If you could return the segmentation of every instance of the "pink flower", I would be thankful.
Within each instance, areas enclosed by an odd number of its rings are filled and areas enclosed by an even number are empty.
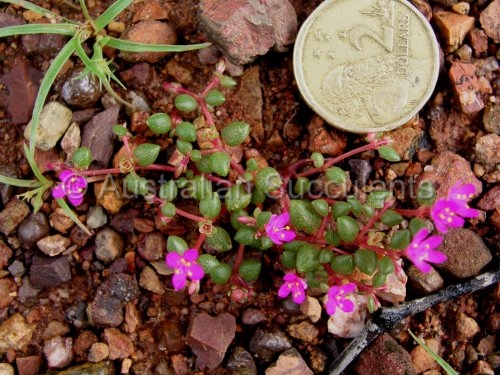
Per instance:
[[[198,251],[195,249],[187,249],[182,255],[176,252],[171,252],[167,254],[166,261],[167,266],[174,270],[174,274],[172,278],[172,283],[175,290],[180,290],[184,288],[186,284],[186,279],[188,278],[193,281],[198,281],[202,279],[204,275],[204,270],[196,261],[198,258]]]
[[[343,311],[347,313],[354,311],[355,306],[352,300],[348,298],[347,294],[354,292],[356,289],[356,285],[352,283],[348,283],[341,286],[332,286],[328,291],[325,301],[326,312],[330,315],[334,315],[337,307]]]
[[[292,298],[294,302],[298,304],[302,304],[305,300],[306,295],[305,290],[307,289],[307,285],[306,281],[298,276],[294,273],[287,273],[283,278],[284,282],[281,286],[278,291],[278,296],[282,298],[286,298],[292,292]]]
[[[447,260],[447,256],[443,253],[434,249],[440,245],[443,239],[441,236],[434,236],[426,237],[429,235],[429,231],[425,228],[417,232],[405,252],[406,257],[411,260],[414,264],[421,272],[426,273],[430,272],[431,266],[425,262],[436,263],[442,263]]]
[[[55,198],[63,198],[66,196],[70,203],[76,206],[80,205],[83,201],[83,197],[87,187],[87,180],[82,176],[70,170],[64,170],[60,173],[59,178],[61,182],[52,190],[52,196]]]
[[[280,245],[284,242],[292,241],[296,237],[296,233],[287,225],[290,220],[290,216],[288,212],[286,212],[279,215],[272,215],[269,221],[265,226],[266,233],[274,244]]]
[[[446,199],[440,199],[432,206],[431,215],[437,229],[442,233],[446,233],[450,227],[462,227],[465,222],[464,218],[470,218],[477,217],[480,213],[476,210],[469,207],[468,202],[474,195],[476,191],[475,185],[471,184],[460,185],[460,183],[456,183],[450,190]]]

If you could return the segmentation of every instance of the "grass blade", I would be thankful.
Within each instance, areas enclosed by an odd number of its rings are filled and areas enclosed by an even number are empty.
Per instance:
[[[21,7],[25,9],[30,10],[45,17],[49,19],[54,19],[58,21],[63,21],[72,24],[77,25],[78,23],[65,18],[42,7],[36,5],[28,1],[22,0],[0,0],[0,2],[13,4]]]
[[[74,38],[73,36],[61,50],[51,63],[43,79],[38,92],[36,101],[33,109],[33,113],[31,121],[31,128],[29,144],[29,151],[27,155],[34,158],[36,131],[41,112],[53,83],[65,63],[70,57],[75,50],[73,43]]]
[[[133,0],[118,0],[112,5],[94,21],[96,27],[95,34],[97,34],[103,29],[128,6],[132,3]]]
[[[19,25],[0,28],[0,37],[5,37],[18,35],[25,34],[58,34],[72,36],[76,30],[76,26],[72,25],[58,24],[26,24],[24,25]]]
[[[188,45],[177,45],[155,44],[139,43],[137,42],[127,41],[112,37],[109,37],[109,40],[106,45],[123,51],[132,52],[181,52],[199,49],[207,47],[211,44],[209,43],[204,43]]]
[[[426,350],[429,354],[443,369],[448,375],[459,375],[459,373],[454,370],[447,362],[438,355],[431,350],[425,343],[424,341],[420,339],[411,332],[411,330],[408,330],[409,333],[416,342]]]
[[[84,231],[87,235],[92,236],[92,234],[78,218],[71,209],[63,198],[57,198],[56,200],[59,205],[68,216]]]
[[[35,180],[26,180],[14,178],[6,176],[0,174],[0,183],[7,185],[15,186],[19,187],[34,188],[39,187],[41,183],[39,181]]]

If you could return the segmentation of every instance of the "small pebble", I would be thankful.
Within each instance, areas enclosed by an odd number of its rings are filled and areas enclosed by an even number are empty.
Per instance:
[[[279,375],[292,374],[294,373],[302,375],[312,375],[314,374],[302,357],[299,352],[295,348],[291,348],[282,353],[279,357],[277,361],[266,369],[265,372],[266,375]],[[289,370],[293,369],[293,371]]]
[[[55,234],[57,235],[49,236],[45,237],[37,241],[37,245],[40,250],[47,255],[52,257],[60,254],[66,250],[71,243],[69,239],[59,234]]]
[[[0,363],[0,374],[3,375],[14,375],[14,369],[10,364],[6,363]]]
[[[477,322],[473,318],[469,317],[462,313],[459,313],[457,317],[455,327],[457,332],[458,338],[464,341],[472,340],[473,337],[478,334],[481,330]]]
[[[120,359],[124,359],[128,357],[132,354],[134,350],[134,346],[132,340],[125,334],[116,328],[106,328],[103,334],[103,338],[109,347],[109,359],[112,360]]]
[[[106,224],[107,222],[107,216],[102,206],[93,206],[88,209],[86,224],[92,229],[96,229]]]
[[[148,267],[144,267],[141,273],[139,283],[140,286],[145,289],[159,295],[163,295],[166,291],[165,287],[163,285],[160,281],[158,276],[152,268]]]
[[[254,360],[251,354],[242,347],[238,345],[232,352],[227,364],[227,369],[231,371],[235,374],[246,375],[257,375],[257,368]]]
[[[63,84],[61,90],[61,97],[68,105],[79,109],[88,108],[94,105],[99,100],[102,95],[98,78],[94,75],[89,73],[82,75],[83,69],[79,68],[74,70],[73,70]]]
[[[98,362],[106,360],[109,356],[109,351],[110,353],[109,347],[107,344],[99,342],[93,344],[90,348],[88,353],[87,358],[90,362]]]
[[[47,360],[47,363],[50,368],[61,368],[65,367],[70,364],[73,359],[73,343],[71,338],[55,337],[44,342],[43,352]]]
[[[105,228],[97,233],[95,240],[95,253],[97,258],[105,262],[110,262],[120,257],[124,250],[124,243],[122,238],[117,232],[110,228]]]
[[[249,348],[250,352],[257,358],[263,361],[269,361],[277,354],[291,348],[292,344],[287,335],[280,331],[276,330],[272,331],[259,328],[255,332],[250,339]]]

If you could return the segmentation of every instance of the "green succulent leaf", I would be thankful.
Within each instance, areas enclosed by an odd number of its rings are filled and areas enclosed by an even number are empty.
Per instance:
[[[231,159],[228,153],[220,151],[210,154],[209,158],[212,171],[222,177],[226,177],[229,173],[230,169],[230,165]]]
[[[307,200],[290,200],[290,211],[291,223],[293,227],[308,234],[313,234],[317,232],[320,227],[322,222],[322,218],[316,211],[313,206],[311,202]]]
[[[178,189],[176,184],[174,180],[170,180],[160,186],[159,193],[159,198],[166,201],[172,201],[176,198],[178,193]]]
[[[183,112],[190,112],[195,110],[198,108],[198,104],[196,99],[192,96],[188,94],[179,94],[175,99],[175,107],[179,110]]]
[[[351,209],[351,205],[347,202],[339,201],[340,202],[335,202],[332,206],[332,214],[333,218],[337,218],[341,216],[345,216],[348,215]]]
[[[236,122],[232,122],[224,127],[221,132],[221,137],[224,143],[229,146],[236,146],[244,142],[248,136],[250,132],[250,126],[248,123],[235,121]]]
[[[337,231],[334,231],[330,229],[328,229],[325,233],[325,239],[328,245],[334,246],[338,246],[340,245],[342,240],[340,236]]]
[[[260,273],[262,266],[261,262],[256,259],[245,259],[241,264],[239,269],[239,273],[243,280],[247,282],[253,282],[257,280],[260,274]]]
[[[321,249],[319,253],[319,262],[322,264],[328,264],[332,262],[333,256],[332,251],[327,249]]]
[[[393,210],[388,210],[382,215],[381,220],[381,222],[386,225],[390,227],[392,227],[399,224],[403,221],[403,217],[400,214]]]
[[[233,184],[228,190],[224,198],[225,203],[226,207],[229,212],[241,210],[247,207],[250,203],[252,198],[252,194],[246,191],[242,184]]]
[[[198,263],[202,266],[205,272],[205,273],[210,274],[220,263],[214,256],[207,254],[201,254],[198,259]]]
[[[319,248],[311,244],[304,244],[298,249],[296,259],[296,265],[297,271],[301,273],[305,272],[309,272],[314,270],[320,267],[319,256]]]
[[[355,240],[359,232],[359,226],[355,219],[349,216],[342,216],[337,218],[336,222],[337,224],[337,231],[341,238],[345,242],[351,242]]]
[[[351,210],[353,214],[357,217],[361,215],[362,209],[362,205],[360,201],[355,197],[351,195],[347,197],[347,204],[348,202],[351,207]]]
[[[409,230],[407,229],[403,229],[405,230],[401,230],[394,232],[391,238],[390,243],[390,247],[394,249],[402,250],[406,249],[409,244],[411,240],[411,234]]]
[[[161,149],[159,145],[147,143],[138,146],[134,149],[133,153],[135,157],[136,161],[139,166],[144,167],[148,166],[154,163],[158,156]]]
[[[420,205],[424,205],[428,206],[433,204],[435,202],[436,196],[436,191],[433,184],[429,181],[424,181],[418,186],[417,197],[417,201]]]
[[[282,183],[282,179],[280,174],[272,167],[266,167],[259,170],[256,175],[255,180],[255,185],[258,190],[262,192],[267,193],[275,190],[281,187]]]
[[[379,156],[387,161],[396,162],[400,161],[401,159],[399,155],[396,150],[389,146],[382,146],[378,148],[378,150]]]
[[[206,103],[208,105],[213,107],[222,105],[225,101],[226,100],[224,95],[221,91],[215,90],[209,90],[205,96],[204,99]]]
[[[204,244],[205,249],[211,250],[219,252],[224,252],[228,251],[232,249],[232,241],[230,236],[226,230],[218,226],[214,226],[212,231],[213,232],[206,236]]]
[[[232,269],[228,264],[224,263],[219,263],[218,265],[214,267],[212,271],[210,272],[210,276],[214,282],[214,283],[219,284],[226,284],[228,281],[231,275],[232,271]]]
[[[391,258],[386,256],[385,256],[379,260],[379,266],[378,264],[379,271],[380,273],[387,274],[394,272],[395,266],[394,268],[394,264]]]
[[[310,185],[310,180],[306,177],[299,177],[296,181],[294,187],[294,193],[300,196],[303,196],[308,193],[308,192]]]
[[[143,177],[139,177],[136,173],[132,172],[127,175],[124,180],[125,181],[125,185],[128,191],[138,195],[144,195],[148,193],[148,187],[147,189],[148,181]]]
[[[81,169],[85,169],[88,168],[92,161],[92,154],[90,148],[86,147],[81,147],[74,151],[71,158],[74,166]]]
[[[169,202],[167,202],[160,206],[160,207],[162,215],[169,218],[173,217],[176,213],[176,209],[175,205]]]
[[[410,220],[409,227],[410,231],[412,236],[413,236],[417,233],[422,229],[427,228],[427,224],[422,220],[418,218],[413,218]]]
[[[336,183],[341,184],[345,183],[347,179],[345,171],[338,167],[331,167],[326,170],[325,174],[327,179]]]
[[[316,212],[322,216],[323,217],[324,217],[328,216],[329,212],[329,205],[327,201],[323,199],[317,199],[311,202],[311,203]]]
[[[367,204],[374,208],[383,208],[386,200],[392,196],[391,192],[386,190],[376,190],[372,192],[368,196],[367,200]]]
[[[209,219],[215,219],[219,214],[221,210],[221,201],[217,193],[213,192],[212,194],[206,197],[202,198],[199,202],[199,209],[202,216]]]
[[[366,249],[360,248],[355,252],[354,257],[354,261],[357,268],[362,272],[368,275],[373,275],[377,269],[378,265],[378,259],[377,255],[374,251]]]
[[[262,227],[269,222],[270,219],[272,215],[272,213],[268,211],[263,211],[257,215],[257,219],[256,226],[258,227]]]
[[[244,227],[239,228],[236,233],[234,237],[235,241],[244,245],[251,245],[255,243],[256,239],[255,238],[256,230],[257,229],[246,226],[242,226]]]
[[[188,245],[185,240],[178,236],[172,235],[170,236],[169,236],[167,240],[166,247],[168,252],[176,252],[182,254],[188,249]]]
[[[223,75],[220,82],[221,86],[227,88],[235,87],[237,84],[237,83],[233,78],[229,76]]]
[[[324,162],[324,157],[321,153],[317,152],[313,152],[311,155],[311,160],[313,161],[313,165],[317,168],[319,168],[323,166]]]
[[[349,275],[353,273],[355,268],[354,259],[352,255],[338,255],[333,258],[331,264],[333,270],[337,273],[344,275]]]
[[[151,130],[152,131],[157,134],[165,134],[169,132],[171,128],[171,119],[169,115],[165,113],[155,113],[149,117],[146,121],[146,123]]]
[[[372,280],[372,285],[374,288],[378,288],[383,286],[385,284],[388,274],[387,274],[379,272],[375,274]]]
[[[127,130],[124,126],[120,125],[113,125],[112,130],[115,135],[120,138],[121,138],[127,135]]]
[[[178,150],[181,154],[186,155],[190,154],[193,149],[192,143],[181,139],[177,139],[176,144],[176,146]]]
[[[197,140],[197,133],[195,125],[190,122],[183,121],[176,126],[175,130],[175,134],[182,140],[188,142],[193,142]]]
[[[295,251],[287,250],[282,253],[282,263],[284,268],[287,269],[292,269],[296,268],[296,262],[297,252]]]

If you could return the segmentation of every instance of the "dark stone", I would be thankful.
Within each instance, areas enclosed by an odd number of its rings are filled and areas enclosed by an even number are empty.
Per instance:
[[[293,346],[289,338],[282,332],[277,330],[271,331],[260,329],[258,329],[253,335],[250,341],[249,348],[250,352],[257,358],[265,362],[268,362],[272,360],[274,356]]]
[[[49,235],[49,224],[45,214],[41,212],[37,212],[37,213],[29,215],[21,224],[18,229],[18,234],[19,238],[23,244],[23,247],[27,249],[35,245],[37,241]]]
[[[142,258],[149,261],[154,261],[163,258],[165,249],[166,241],[162,234],[157,232],[153,232],[145,235],[143,239],[139,244],[138,251]]]
[[[185,348],[185,336],[182,328],[178,321],[170,320],[166,320],[158,325],[155,330],[157,337],[158,346],[165,349],[169,353],[177,353],[183,351]]]
[[[39,289],[58,286],[71,279],[71,271],[68,259],[64,256],[52,257],[47,257],[35,255],[32,260],[32,263],[30,271],[30,280],[34,287]]]
[[[83,301],[69,307],[65,312],[65,321],[71,324],[75,327],[79,329],[84,327],[88,325],[88,321],[86,316],[86,312],[87,304]]]
[[[119,213],[111,219],[111,227],[112,227],[119,232],[126,234],[131,234],[134,232],[133,219],[139,216],[140,212],[135,209],[131,209],[127,211],[123,211]]]
[[[123,82],[133,87],[139,87],[148,84],[156,79],[155,71],[152,69],[151,65],[145,62],[144,62],[133,65],[130,69],[121,72],[120,76]]]
[[[42,364],[42,358],[38,355],[33,356],[25,357],[16,357],[16,366],[18,370],[19,375],[37,375]]]
[[[236,347],[232,352],[227,364],[227,368],[233,372],[233,374],[246,375],[257,375],[257,370],[256,365],[251,354],[242,347]]]
[[[20,17],[4,12],[0,12],[0,28],[25,24],[26,23],[24,19]]]
[[[87,123],[84,125],[81,146],[90,148],[93,156],[94,163],[103,168],[107,166],[113,154],[113,141],[114,135],[112,127],[118,123],[119,106],[113,106],[97,114]]]
[[[363,187],[365,186],[372,171],[371,163],[366,160],[360,159],[351,159],[347,162],[351,168],[351,179],[354,185],[359,187]]]
[[[13,124],[26,124],[30,120],[34,104],[37,96],[41,74],[40,72],[31,66],[26,61],[21,60],[8,72],[0,77],[0,84],[4,85],[6,89],[0,91],[0,106],[6,109]]]
[[[99,100],[102,95],[102,91],[100,89],[99,81],[97,77],[91,74],[86,74],[82,76],[83,69],[80,68],[73,71],[65,81],[61,88],[61,97],[69,106],[79,108],[87,108],[92,106]]]
[[[497,208],[500,208],[500,184],[489,189],[479,201],[477,205],[477,207],[481,209],[482,210],[488,211],[493,210]]]

